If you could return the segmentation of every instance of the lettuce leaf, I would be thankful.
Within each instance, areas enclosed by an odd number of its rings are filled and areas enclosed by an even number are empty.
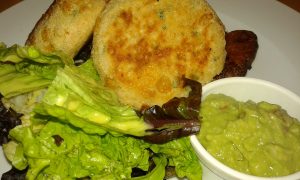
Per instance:
[[[159,145],[153,144],[151,147],[151,149],[154,153],[159,154],[163,154],[168,158],[169,162],[168,166],[175,166],[175,171],[178,177],[182,178],[186,177],[190,180],[201,180],[202,178],[202,168],[198,159],[190,143],[189,139],[187,137],[174,140],[164,144]]]
[[[56,72],[58,68],[67,65],[73,64],[73,60],[65,56],[61,53],[51,54],[47,55],[40,52],[32,46],[26,46],[22,47],[18,45],[14,45],[10,47],[6,47],[5,43],[0,43],[0,92],[4,97],[8,98],[28,92],[35,90],[44,88],[48,86],[56,76]]]
[[[37,133],[33,132],[30,126],[19,126],[10,131],[10,135],[18,144],[13,147],[22,147],[20,154],[10,155],[10,159],[15,167],[23,170],[28,162],[29,170],[26,176],[27,179],[42,179],[43,177],[64,179],[79,178],[90,176],[92,179],[98,177],[105,177],[109,175],[113,175],[115,179],[130,179],[132,168],[137,167],[144,170],[148,170],[149,166],[148,160],[149,158],[149,152],[147,149],[150,145],[140,140],[130,137],[121,136],[115,137],[109,134],[104,136],[94,135],[89,135],[77,128],[65,125],[59,122],[49,121],[42,130]],[[15,157],[26,157],[24,166],[15,166],[16,162]],[[60,142],[56,142],[56,137],[61,137]],[[160,162],[160,166],[166,167],[164,163]],[[3,147],[7,148],[8,146]]]
[[[0,76],[0,92],[4,97],[9,98],[15,96],[38,89],[41,89],[46,87],[50,84],[52,80],[37,76],[19,72],[16,70],[14,65],[8,64],[1,64],[0,62],[0,73],[4,73],[3,69],[14,69],[14,70],[4,74]]]
[[[118,99],[114,93],[102,86],[100,82],[88,76],[87,71],[82,73],[82,70],[74,66],[65,66],[65,69],[59,69],[56,77],[48,89],[42,101],[42,103],[37,106],[34,111],[39,114],[52,116],[57,118],[63,122],[68,123],[84,130],[86,133],[103,135],[108,132],[116,134],[119,133],[137,136],[142,136],[146,134],[146,130],[151,127],[141,119],[131,107],[122,105],[118,101]]]
[[[25,61],[23,60],[28,60],[36,63],[45,64],[61,64],[61,63],[69,65],[73,64],[73,59],[68,57],[61,52],[54,52],[51,54],[45,54],[40,52],[39,50],[32,46],[21,46],[16,44],[11,46],[12,47],[8,47],[2,42],[0,42],[0,62],[7,62],[14,63],[16,64]]]
[[[24,152],[22,144],[20,144],[14,141],[10,141],[6,144],[3,144],[3,147],[4,153],[7,159],[11,162],[13,166],[20,170],[22,170],[26,169],[27,165],[28,165],[27,160],[24,156]]]

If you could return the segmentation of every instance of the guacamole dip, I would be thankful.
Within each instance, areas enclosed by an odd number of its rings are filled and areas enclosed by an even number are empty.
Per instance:
[[[223,163],[239,171],[249,174],[259,176],[281,176],[291,174],[300,170],[300,124],[298,120],[288,115],[286,111],[279,106],[265,102],[254,103],[254,101],[240,102],[230,97],[220,94],[213,94],[206,97],[201,106],[202,126],[198,138],[204,147],[217,159]]]

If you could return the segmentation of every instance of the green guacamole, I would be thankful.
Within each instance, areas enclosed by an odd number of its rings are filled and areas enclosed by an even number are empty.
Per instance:
[[[213,94],[206,97],[201,106],[201,110],[202,126],[198,138],[207,151],[220,161],[236,170],[252,175],[269,177],[274,176],[282,176],[294,173],[300,170],[300,124],[298,120],[288,115],[286,111],[279,106],[265,102],[254,103],[254,101],[240,102],[230,97],[220,94]]]

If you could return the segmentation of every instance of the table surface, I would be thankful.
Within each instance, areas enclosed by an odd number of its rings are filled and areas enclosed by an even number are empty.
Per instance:
[[[300,13],[300,0],[277,0],[292,8]],[[23,0],[1,0],[0,7],[0,12],[4,11],[6,9],[22,1]]]

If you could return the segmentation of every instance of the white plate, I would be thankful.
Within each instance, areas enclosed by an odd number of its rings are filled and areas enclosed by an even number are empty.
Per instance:
[[[300,13],[274,0],[212,0],[208,0],[223,22],[228,31],[239,29],[244,29],[253,31],[257,34],[259,43],[259,49],[251,70],[248,72],[247,76],[271,81],[287,88],[300,95]],[[42,14],[48,7],[53,0],[26,0],[1,13],[0,16],[0,41],[5,42],[8,46],[16,43],[20,44],[24,44],[25,40],[35,24]],[[6,162],[2,152],[0,152],[0,175],[11,168]],[[209,170],[204,169],[203,179],[221,179],[212,174]]]

